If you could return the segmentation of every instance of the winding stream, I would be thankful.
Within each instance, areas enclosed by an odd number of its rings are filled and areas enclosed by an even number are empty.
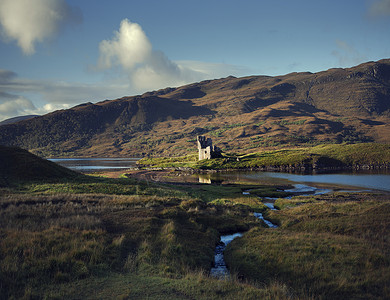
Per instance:
[[[228,270],[225,262],[223,253],[227,245],[236,238],[241,236],[244,234],[240,233],[234,233],[236,234],[225,235],[221,236],[221,237],[220,241],[216,247],[215,252],[214,262],[214,266],[210,271],[211,276],[221,279],[223,279],[228,278],[230,274]]]

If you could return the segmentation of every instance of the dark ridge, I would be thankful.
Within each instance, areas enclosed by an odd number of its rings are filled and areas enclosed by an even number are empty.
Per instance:
[[[0,122],[0,126],[10,124],[16,123],[22,121],[31,119],[40,116],[38,115],[27,115],[25,116],[19,116],[7,119]]]
[[[80,175],[80,174],[58,165],[50,161],[41,158],[21,148],[0,146],[0,186],[8,186],[15,182],[24,181],[34,181],[38,180],[53,181],[68,178],[73,178]]]

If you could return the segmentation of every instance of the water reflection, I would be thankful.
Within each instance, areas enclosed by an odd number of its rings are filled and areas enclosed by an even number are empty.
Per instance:
[[[212,183],[211,176],[210,174],[198,174],[199,178],[197,179],[199,179],[199,183],[210,184]]]

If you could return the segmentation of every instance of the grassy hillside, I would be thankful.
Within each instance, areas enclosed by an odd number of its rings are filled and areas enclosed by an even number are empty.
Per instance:
[[[287,148],[328,143],[357,142],[371,142],[390,143],[390,59],[375,62],[371,62],[347,69],[332,69],[317,73],[293,73],[282,76],[254,76],[242,78],[231,77],[200,82],[176,88],[172,88],[146,93],[140,96],[126,97],[116,100],[82,104],[73,108],[59,111],[14,124],[0,126],[0,144],[18,146],[32,151],[42,156],[148,156],[177,156],[191,153],[196,147],[196,134],[207,134],[225,151],[248,153],[264,149]]]

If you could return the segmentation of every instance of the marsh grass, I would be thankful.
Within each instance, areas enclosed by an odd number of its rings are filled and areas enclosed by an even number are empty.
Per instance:
[[[202,271],[189,272],[179,278],[172,278],[155,275],[151,276],[132,274],[119,274],[115,273],[105,278],[94,277],[82,280],[72,283],[58,285],[56,289],[48,289],[44,291],[46,297],[53,299],[62,299],[71,297],[78,294],[81,299],[193,299],[262,299],[266,300],[285,299],[311,299],[306,297],[297,297],[286,285],[276,282],[274,282],[268,286],[256,286],[234,280],[228,281],[211,278]]]
[[[120,195],[131,195],[154,196],[161,196],[159,197],[170,196],[185,197],[186,194],[170,187],[160,184],[158,185],[154,183],[142,181],[130,178],[105,178],[85,176],[76,181],[64,180],[60,182],[49,183],[43,182],[24,182],[19,184],[15,191],[32,194],[56,194],[60,193],[79,194],[97,194]]]
[[[85,178],[78,183],[73,181],[47,183],[31,182],[21,183],[6,194],[0,196],[0,271],[1,277],[0,298],[18,297],[42,297],[46,292],[41,290],[39,286],[57,286],[81,280],[85,282],[112,274],[137,274],[141,276],[160,276],[170,278],[179,278],[198,269],[209,270],[213,262],[215,246],[219,239],[219,233],[238,229],[246,230],[259,224],[248,212],[261,204],[253,199],[238,198],[232,206],[221,206],[191,197],[191,192],[185,191],[166,185],[160,185],[128,179]]]
[[[212,204],[222,206],[225,208],[228,207],[241,207],[244,211],[245,209],[249,212],[261,212],[267,209],[267,206],[262,202],[260,198],[251,196],[247,196],[249,197],[239,197],[231,199],[217,199],[209,203]]]
[[[390,297],[390,257],[389,253],[390,239],[389,233],[390,225],[390,199],[367,194],[351,195],[348,201],[348,195],[338,194],[326,197],[316,196],[306,203],[301,198],[292,200],[296,206],[281,206],[282,210],[268,212],[268,216],[279,223],[281,227],[277,229],[266,229],[254,228],[246,234],[243,238],[233,241],[226,251],[226,260],[230,266],[245,278],[262,282],[267,282],[274,277],[286,283],[297,291],[302,291],[319,299],[384,299]]]
[[[370,298],[389,297],[389,213],[388,198],[374,194],[337,194],[307,197],[296,197],[286,202],[279,200],[281,211],[269,211],[257,196],[241,194],[250,188],[256,195],[275,192],[277,187],[232,184],[228,185],[178,185],[158,184],[126,178],[115,179],[91,177],[80,177],[78,181],[69,179],[55,182],[20,182],[12,187],[4,188],[0,198],[0,298],[37,298],[60,299],[66,298],[171,299],[303,299],[363,297]],[[233,273],[230,281],[216,280],[208,276],[214,257],[214,250],[221,234],[250,230],[244,237],[232,242],[226,253],[226,258]],[[282,226],[274,230],[263,229],[261,222],[253,216],[253,211],[260,211]]]

